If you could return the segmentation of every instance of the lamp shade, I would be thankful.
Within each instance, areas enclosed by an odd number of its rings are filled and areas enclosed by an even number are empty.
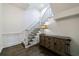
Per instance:
[[[48,25],[41,25],[41,29],[48,29]]]

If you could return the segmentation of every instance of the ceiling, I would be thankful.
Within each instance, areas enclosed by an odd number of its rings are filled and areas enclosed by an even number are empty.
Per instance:
[[[51,4],[50,4],[52,9],[55,14],[57,14],[66,10],[69,9],[76,7],[78,7],[79,5],[79,3],[53,3]]]
[[[25,10],[26,9],[30,6],[29,5],[28,3],[8,3],[10,4],[20,8]]]
[[[56,14],[57,14],[66,10],[69,9],[76,7],[78,7],[79,5],[79,3],[52,3],[50,4],[52,9],[55,15]],[[29,8],[30,5],[30,8],[33,8],[31,9],[35,8],[40,9],[48,5],[45,3],[9,3],[15,6],[25,10]]]
[[[40,10],[41,9],[45,7],[46,6],[48,5],[45,3],[46,4],[42,3],[10,3],[10,4],[20,8],[25,10],[29,8],[33,8],[31,9],[35,8]]]

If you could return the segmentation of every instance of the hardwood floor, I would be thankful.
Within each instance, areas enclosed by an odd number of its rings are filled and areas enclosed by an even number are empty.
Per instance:
[[[54,53],[42,47],[41,47],[38,45],[33,46],[29,48],[24,48],[22,44],[18,44],[18,45],[6,48],[5,47],[0,55],[1,56],[56,56],[58,55]]]

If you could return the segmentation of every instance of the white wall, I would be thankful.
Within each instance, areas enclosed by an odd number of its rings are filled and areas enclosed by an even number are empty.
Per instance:
[[[57,21],[58,25],[61,29],[65,36],[70,36],[72,38],[71,47],[71,54],[74,55],[79,55],[79,15],[75,15],[77,16],[74,16],[60,20],[61,21]]]
[[[9,33],[17,33],[23,31],[23,27],[22,29],[23,25],[23,20],[24,16],[23,11],[22,9],[18,8],[15,6],[8,4],[3,4],[3,13],[4,11],[3,16],[4,16],[3,25],[3,32],[4,34]]]
[[[2,36],[4,40],[3,42],[4,48],[16,45],[22,43],[24,39],[24,34],[22,33],[15,33],[13,34],[3,34]]]
[[[3,43],[2,36],[2,4],[0,4],[0,53],[1,51],[3,47],[2,41]]]
[[[27,10],[23,10],[19,8],[16,6],[9,4],[2,4],[3,10],[3,18],[2,23],[3,21],[2,25],[3,29],[2,35],[3,39],[4,47],[8,47],[19,44],[20,43],[24,40],[24,33],[23,35],[24,30],[29,29],[27,27],[31,28],[30,27],[29,25],[31,25],[31,26],[38,22],[39,20],[40,14],[36,9],[32,10],[28,10],[27,12]]]
[[[54,19],[59,19],[60,17],[60,19],[65,17],[72,16],[78,14],[79,14],[79,10],[78,12],[79,8],[79,7],[75,7],[73,8],[67,9],[63,11],[56,14],[55,13]],[[64,5],[64,7],[65,7],[65,6]]]
[[[60,27],[58,25],[56,21],[56,20],[53,19],[55,18],[51,18],[48,20],[48,24],[46,25],[48,25],[48,29],[46,29],[43,31],[47,34],[52,35],[63,35],[63,33],[61,33]]]
[[[3,15],[2,26],[2,30],[3,44],[4,48],[7,47],[15,45],[21,43],[23,40],[24,39],[22,31],[24,30],[23,25],[24,14],[24,10],[21,9],[13,5],[7,4],[2,4],[3,11]]]
[[[29,29],[35,25],[35,24],[39,22],[40,18],[40,12],[38,10],[34,9],[29,9],[25,11],[24,12],[24,21],[23,19],[24,23],[23,22],[24,26],[25,30],[26,28]]]

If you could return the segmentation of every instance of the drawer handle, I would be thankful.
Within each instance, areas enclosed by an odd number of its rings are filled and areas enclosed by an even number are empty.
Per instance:
[[[53,44],[56,45],[56,43]]]

